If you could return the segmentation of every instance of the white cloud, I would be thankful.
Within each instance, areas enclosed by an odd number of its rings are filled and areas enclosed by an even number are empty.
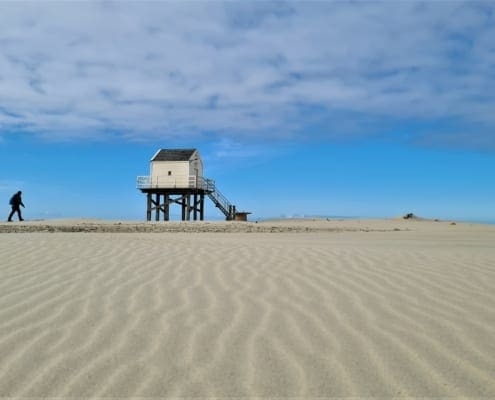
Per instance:
[[[132,141],[213,132],[220,136],[287,135],[308,134],[306,124],[315,122],[307,111],[315,106],[321,115],[343,120],[334,122],[338,128],[347,125],[346,116],[350,113],[365,120],[419,120],[454,119],[468,125],[484,126],[482,143],[493,138],[495,87],[493,71],[495,66],[495,4],[486,2],[351,2],[226,2],[77,2],[56,2],[18,3],[0,3],[0,132],[18,129],[44,135],[53,140],[87,137],[95,138],[110,132]]]

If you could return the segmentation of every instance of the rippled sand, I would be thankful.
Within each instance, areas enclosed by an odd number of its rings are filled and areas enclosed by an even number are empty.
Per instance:
[[[44,231],[0,234],[0,397],[367,397],[495,397],[495,227],[476,225],[392,220],[388,221],[298,221],[265,223],[279,228],[266,231],[242,231],[251,223],[233,231],[169,232],[160,233],[70,232]]]

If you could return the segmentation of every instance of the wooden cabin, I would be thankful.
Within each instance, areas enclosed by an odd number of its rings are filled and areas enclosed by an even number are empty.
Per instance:
[[[199,187],[203,177],[203,162],[197,149],[159,149],[152,158],[150,164],[150,186],[156,188],[194,188]]]
[[[197,149],[159,149],[150,160],[150,176],[137,176],[137,188],[147,195],[147,220],[151,221],[153,210],[155,214],[155,221],[162,220],[169,221],[169,209],[171,204],[179,204],[182,209],[182,220],[190,220],[192,213],[193,220],[204,220],[204,199],[206,195],[225,216],[227,220],[234,220],[237,216],[238,220],[246,220],[247,212],[237,213],[236,208],[217,188],[214,181],[203,176],[203,162]]]

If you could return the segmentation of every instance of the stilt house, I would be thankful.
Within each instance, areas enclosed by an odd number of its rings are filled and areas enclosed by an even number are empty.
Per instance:
[[[151,220],[153,211],[155,211],[155,220],[160,220],[162,216],[165,221],[169,220],[169,208],[171,204],[179,204],[182,208],[182,220],[191,220],[191,212],[194,219],[204,220],[204,196],[208,196],[222,212],[229,221],[237,218],[236,207],[229,202],[217,189],[214,180],[203,177],[203,162],[197,149],[159,149],[150,161],[150,176],[137,176],[137,188],[147,195],[147,221]]]

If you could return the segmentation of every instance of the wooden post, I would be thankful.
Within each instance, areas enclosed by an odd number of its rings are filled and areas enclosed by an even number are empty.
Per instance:
[[[186,211],[186,220],[189,221],[190,219],[190,210],[191,212],[190,203],[190,195],[189,193],[185,195]]]
[[[182,212],[182,221],[185,221],[186,219],[186,207],[185,196],[184,194],[181,198]]]
[[[200,220],[203,221],[204,219],[204,193],[200,193]]]
[[[169,196],[170,195],[166,194],[164,196],[164,219],[165,221],[169,221]]]
[[[151,212],[152,199],[152,195],[149,191],[147,194],[147,221],[151,221],[151,217],[152,211]]]
[[[194,194],[194,210],[193,208],[194,216],[194,220],[197,221],[198,219],[198,195],[195,191]]]
[[[159,221],[160,217],[160,195],[161,194],[157,193],[155,195],[155,221]]]

